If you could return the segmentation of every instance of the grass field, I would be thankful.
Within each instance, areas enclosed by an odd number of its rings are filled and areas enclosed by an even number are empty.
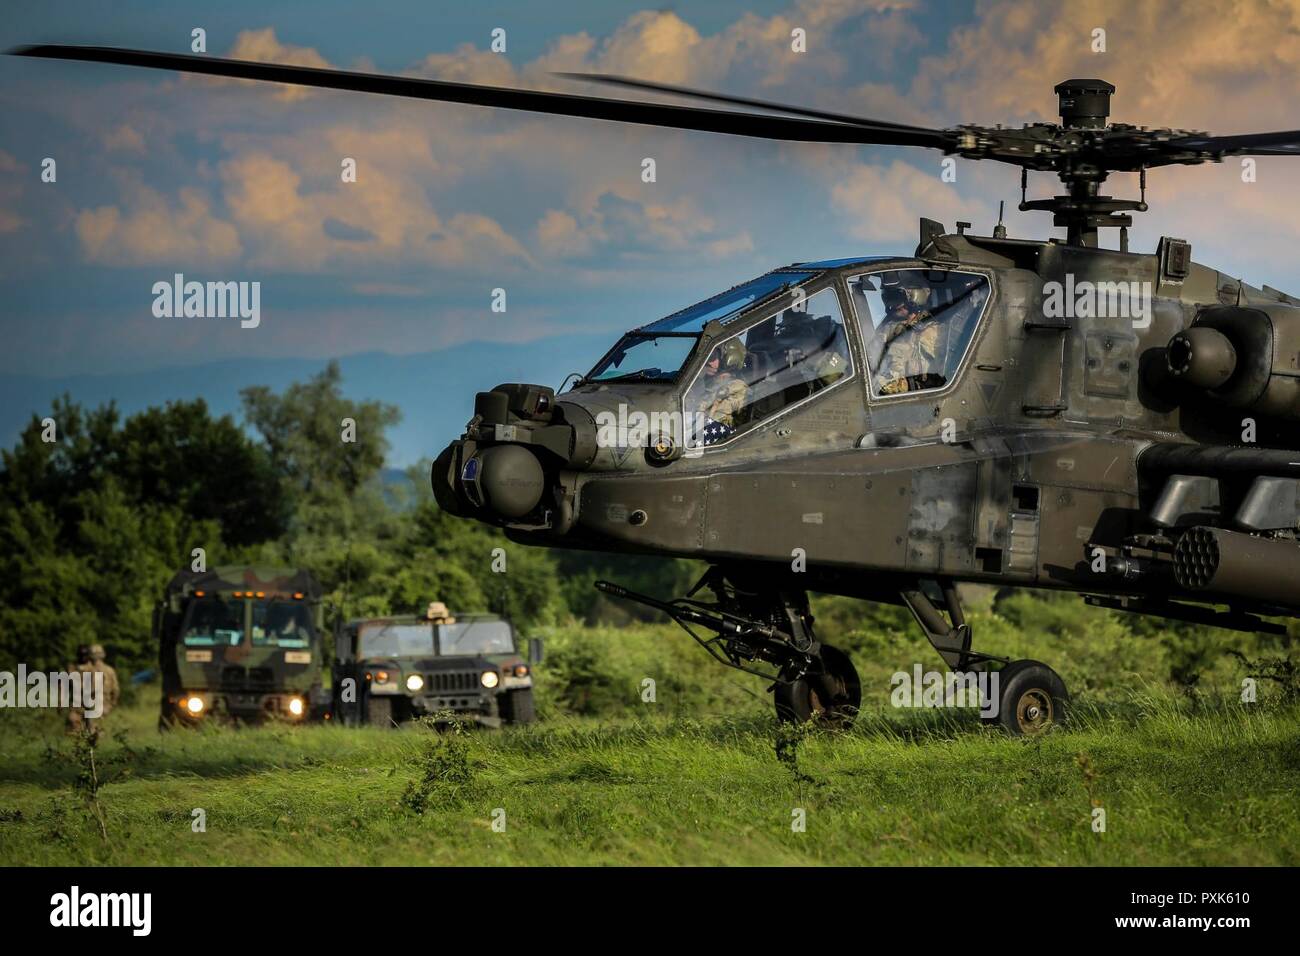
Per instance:
[[[894,709],[888,703],[888,672],[930,659],[903,631],[873,625],[871,637],[846,635],[864,674],[864,713],[851,732],[799,735],[777,730],[760,683],[719,670],[682,636],[666,628],[552,633],[538,725],[495,732],[439,733],[417,726],[391,731],[277,726],[157,734],[149,689],[112,715],[111,734],[94,753],[101,785],[92,804],[56,714],[14,710],[0,715],[0,864],[1224,864],[1295,865],[1300,862],[1300,705],[1277,693],[1243,705],[1230,664],[1202,647],[1196,692],[1176,688],[1159,671],[1186,675],[1185,650],[1137,637],[1105,612],[1061,619],[1088,630],[1085,641],[1064,641],[1044,610],[1045,625],[1014,628],[1014,653],[1052,661],[1076,690],[1071,728],[1025,742],[982,727],[972,711]],[[658,675],[657,704],[640,704],[640,675]],[[206,833],[191,829],[195,808],[205,811]],[[1105,832],[1094,832],[1094,808],[1105,810]],[[975,615],[990,630],[998,622],[986,608]],[[791,828],[801,809],[807,828]]]
[[[1300,759],[1300,711],[1203,704],[1196,711],[1153,698],[1107,712],[1077,712],[1076,728],[1032,742],[1006,739],[962,714],[869,714],[847,735],[814,734],[798,743],[794,765],[777,757],[768,718],[618,721],[572,718],[500,733],[440,734],[416,727],[391,732],[320,727],[223,730],[157,736],[144,708],[117,717],[134,757],[125,760],[120,741],[100,744],[100,771],[116,779],[98,792],[107,840],[84,798],[71,789],[76,768],[50,756],[47,739],[5,740],[0,771],[0,864],[717,864],[1295,864],[1300,862],[1300,819],[1294,803]],[[407,791],[428,773],[423,813]],[[1093,800],[1107,812],[1105,833],[1092,831]],[[195,807],[206,812],[206,833],[191,832]],[[806,832],[792,832],[793,810],[806,813]],[[504,833],[491,827],[497,808],[504,809]]]

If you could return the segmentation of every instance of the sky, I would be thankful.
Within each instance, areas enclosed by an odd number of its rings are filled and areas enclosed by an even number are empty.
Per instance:
[[[1048,214],[1016,212],[1018,170],[959,160],[955,184],[941,181],[941,154],[928,150],[786,144],[329,91],[313,91],[98,65],[0,57],[0,376],[21,377],[22,414],[48,407],[51,383],[244,361],[313,360],[363,355],[424,356],[432,383],[441,369],[491,386],[503,380],[487,342],[540,353],[570,339],[586,343],[569,365],[585,371],[618,334],[773,267],[799,260],[912,252],[921,215],[990,232],[1003,199],[1012,236],[1054,235]],[[1055,120],[1054,84],[1066,78],[1099,76],[1117,85],[1112,120],[1226,133],[1300,128],[1300,2],[1075,0],[817,0],[681,3],[664,7],[615,2],[237,3],[48,3],[12,8],[0,24],[0,47],[58,41],[189,52],[193,28],[202,27],[211,55],[580,92],[590,89],[555,72],[610,73],[923,125]],[[1287,158],[1259,159],[1256,182],[1243,183],[1239,163],[1153,171],[1131,246],[1148,251],[1162,234],[1190,239],[1195,259],[1252,282],[1300,293],[1298,165]],[[260,282],[262,322],[154,316],[152,287],[178,273],[197,281]],[[393,451],[398,465],[438,451],[415,436]],[[178,381],[176,398],[190,398],[217,384],[200,372]],[[1031,178],[1031,196],[1050,196],[1057,182],[1044,173]],[[1133,176],[1113,176],[1112,194],[1136,194]],[[343,159],[356,160],[357,182],[342,182]],[[41,182],[45,158],[56,160],[56,182]],[[505,289],[506,312],[492,311],[493,289]],[[402,408],[408,420],[432,413],[417,402]],[[494,29],[505,30],[505,53],[490,50]],[[641,179],[645,158],[655,159],[655,182]],[[794,29],[806,32],[806,51],[791,49]],[[1094,51],[1097,29],[1105,30],[1105,52]]]

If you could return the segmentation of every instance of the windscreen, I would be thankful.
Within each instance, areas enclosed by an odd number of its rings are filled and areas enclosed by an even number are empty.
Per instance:
[[[252,642],[254,646],[276,646],[290,648],[307,648],[314,633],[309,609],[300,602],[277,600],[255,602],[253,606]]]
[[[240,600],[229,600],[217,595],[191,601],[186,611],[181,631],[183,644],[192,647],[235,646],[242,643],[244,631],[244,602]]]
[[[508,622],[500,620],[472,620],[438,626],[439,653],[443,656],[507,653],[515,651],[511,628]]]
[[[621,340],[616,347],[587,377],[587,381],[644,381],[655,382],[672,381],[690,356],[698,337],[694,335],[646,335],[639,333],[630,333]]]
[[[360,634],[360,645],[358,653],[360,657],[425,657],[434,655],[433,625],[427,623],[405,624],[388,623],[362,627]]]

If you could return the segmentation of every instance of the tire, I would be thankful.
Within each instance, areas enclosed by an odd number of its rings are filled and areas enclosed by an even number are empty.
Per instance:
[[[527,724],[536,721],[534,698],[532,688],[526,688],[508,691],[500,698],[501,716],[505,722],[513,724]]]
[[[1068,719],[1069,697],[1065,684],[1058,674],[1045,664],[1031,660],[1018,660],[1010,663],[997,672],[999,685],[999,703],[997,716],[984,719],[986,723],[999,725],[1010,736],[1038,736],[1065,724]]]
[[[860,708],[861,700],[861,686],[859,678],[847,654],[829,645],[822,645],[821,658],[825,673],[808,675],[793,682],[776,684],[774,699],[778,719],[785,722],[804,723],[811,720],[827,726],[843,729],[850,727]]]
[[[394,726],[394,713],[393,700],[389,697],[367,695],[366,710],[366,723],[370,725],[388,728]]]

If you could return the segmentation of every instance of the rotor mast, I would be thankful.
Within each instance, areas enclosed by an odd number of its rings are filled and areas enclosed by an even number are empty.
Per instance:
[[[1125,231],[1123,245],[1127,245],[1127,228],[1132,225],[1131,211],[1145,211],[1145,169],[1142,170],[1143,200],[1118,199],[1100,194],[1100,188],[1110,172],[1105,166],[1090,159],[1084,149],[1063,158],[1058,174],[1069,193],[1042,200],[1026,201],[1024,197],[1025,177],[1022,173],[1022,200],[1019,205],[1021,211],[1050,211],[1054,213],[1054,225],[1067,229],[1067,244],[1090,247],[1097,247],[1099,228],[1119,228]],[[1077,137],[1080,145],[1104,133],[1108,125],[1111,95],[1115,92],[1115,86],[1101,79],[1071,79],[1054,87],[1058,97],[1062,132],[1068,138]]]

